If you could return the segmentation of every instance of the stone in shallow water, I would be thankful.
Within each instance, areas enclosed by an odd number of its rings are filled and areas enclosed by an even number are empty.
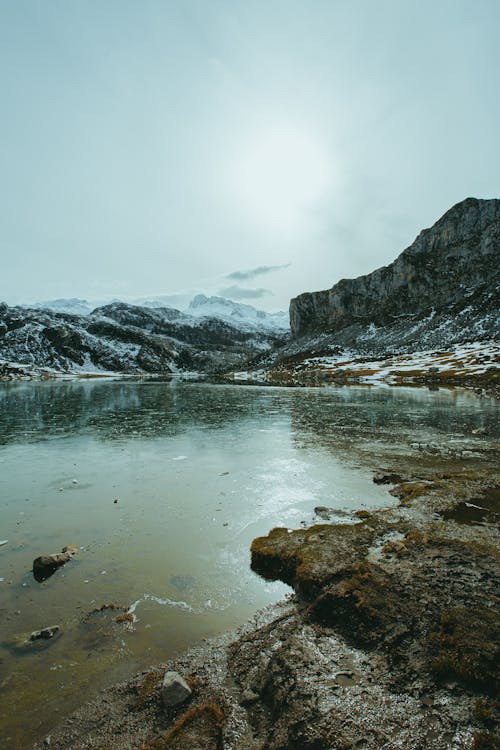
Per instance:
[[[40,582],[50,577],[56,570],[58,568],[70,560],[73,555],[79,550],[75,545],[68,545],[63,548],[62,553],[56,553],[48,555],[43,555],[36,558],[33,562],[33,573],[36,580]]]
[[[28,640],[32,641],[40,639],[49,639],[54,637],[60,630],[60,625],[52,625],[54,626],[49,626],[37,631],[33,631],[30,635]]]
[[[167,671],[164,676],[164,677],[161,689],[162,700],[165,707],[168,708],[178,705],[186,701],[190,696],[192,692],[189,686],[179,673],[175,671]]]
[[[42,581],[51,576],[56,570],[58,568],[67,562],[72,558],[69,552],[40,556],[33,561],[33,575],[37,581]]]

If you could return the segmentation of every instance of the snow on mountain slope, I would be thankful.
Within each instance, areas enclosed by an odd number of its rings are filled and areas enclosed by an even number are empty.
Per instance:
[[[267,313],[247,304],[238,303],[222,297],[210,297],[200,294],[190,300],[182,295],[166,295],[128,300],[119,299],[92,301],[75,298],[61,298],[20,305],[24,309],[48,310],[73,315],[88,315],[95,310],[105,307],[109,309],[112,305],[125,305],[130,308],[146,308],[156,311],[160,316],[169,320],[179,319],[184,316],[184,322],[189,325],[197,325],[197,320],[209,318],[222,321],[242,331],[280,334],[289,331],[289,319],[288,312]]]
[[[148,308],[116,302],[93,310],[89,315],[75,315],[51,310],[15,307],[0,304],[0,360],[38,368],[51,368],[60,372],[83,372],[168,373],[182,371],[212,372],[243,364],[249,359],[283,342],[286,336],[285,332],[238,325],[213,317],[196,317],[172,308]]]
[[[500,344],[493,339],[459,344],[453,344],[445,349],[435,349],[405,353],[388,353],[385,357],[361,356],[358,351],[338,347],[336,352],[277,362],[273,366],[233,372],[234,381],[254,380],[279,385],[323,385],[327,384],[404,385],[426,385],[436,387],[443,385],[472,385],[479,388],[498,389],[500,369]]]
[[[60,298],[56,299],[36,302],[32,304],[24,304],[20,305],[21,308],[26,309],[51,310],[51,311],[76,315],[89,315],[93,308],[93,305],[85,299],[73,298]]]
[[[214,318],[225,321],[242,330],[285,332],[289,330],[289,321],[288,312],[268,313],[257,309],[250,305],[236,302],[225,298],[214,296],[208,297],[200,293],[192,299],[187,311],[189,315],[200,318]]]

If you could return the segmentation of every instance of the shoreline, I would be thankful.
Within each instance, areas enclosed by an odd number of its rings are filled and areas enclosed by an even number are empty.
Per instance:
[[[159,750],[163,748],[223,748],[227,750],[270,750],[335,748],[468,750],[497,749],[499,740],[492,730],[498,708],[493,700],[495,635],[499,620],[495,597],[498,572],[498,477],[493,450],[476,450],[475,457],[450,457],[433,449],[416,457],[393,456],[374,476],[376,483],[386,483],[399,501],[398,507],[358,513],[359,524],[321,524],[297,531],[275,530],[252,544],[252,566],[259,574],[291,584],[295,590],[292,600],[267,607],[239,630],[198,644],[183,655],[107,689],[67,719],[49,737],[53,750],[87,750],[91,748],[126,750]],[[188,680],[194,693],[188,703],[167,711],[161,703],[160,684],[165,669],[175,669]],[[476,523],[473,515],[481,497],[488,520]],[[47,748],[46,737],[35,748]]]
[[[198,383],[202,382],[217,385],[306,388],[317,387],[346,387],[353,386],[397,388],[402,387],[427,388],[432,390],[461,388],[474,391],[478,395],[484,394],[500,398],[500,368],[496,365],[489,368],[488,372],[475,372],[464,368],[460,371],[433,373],[427,373],[422,370],[408,373],[396,370],[392,371],[389,377],[379,377],[372,370],[368,376],[360,374],[354,370],[347,371],[340,367],[331,369],[310,367],[297,371],[287,369],[281,370],[271,370],[265,373],[253,372],[236,372],[216,374],[187,372],[183,373],[148,373],[102,372],[88,373],[51,371],[45,368],[30,368],[26,365],[0,360],[0,383],[40,381],[55,382],[93,381],[98,380],[109,381],[118,380],[135,382],[141,381]]]

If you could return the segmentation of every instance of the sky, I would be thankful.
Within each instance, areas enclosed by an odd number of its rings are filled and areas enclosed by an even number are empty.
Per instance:
[[[500,98],[498,94],[500,3],[494,0],[230,0],[0,0],[0,299],[12,304],[64,297],[98,300],[166,295],[218,294],[268,310],[287,309],[290,298],[302,292],[328,288],[340,279],[358,276],[388,263],[449,208],[466,197],[499,197]]]

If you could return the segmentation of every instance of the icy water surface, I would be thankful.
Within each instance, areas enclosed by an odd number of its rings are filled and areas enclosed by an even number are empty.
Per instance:
[[[268,584],[251,572],[249,565],[250,540],[277,525],[293,527],[314,522],[314,506],[324,505],[342,510],[377,507],[395,502],[386,489],[373,484],[371,472],[386,444],[398,451],[448,435],[457,442],[477,428],[495,429],[495,402],[465,394],[408,389],[280,389],[123,381],[75,381],[69,382],[1,384],[0,391],[0,743],[14,750],[28,748],[64,715],[89,697],[100,686],[162,661],[201,639],[243,623],[256,609],[283,596],[287,589],[282,584]],[[60,551],[65,544],[78,545],[78,554],[44,583],[35,582],[31,569],[34,557]],[[56,623],[62,627],[62,636],[27,649],[18,644],[31,631]],[[114,622],[118,610],[89,615],[90,611],[110,602],[133,607],[136,620],[132,627]]]

